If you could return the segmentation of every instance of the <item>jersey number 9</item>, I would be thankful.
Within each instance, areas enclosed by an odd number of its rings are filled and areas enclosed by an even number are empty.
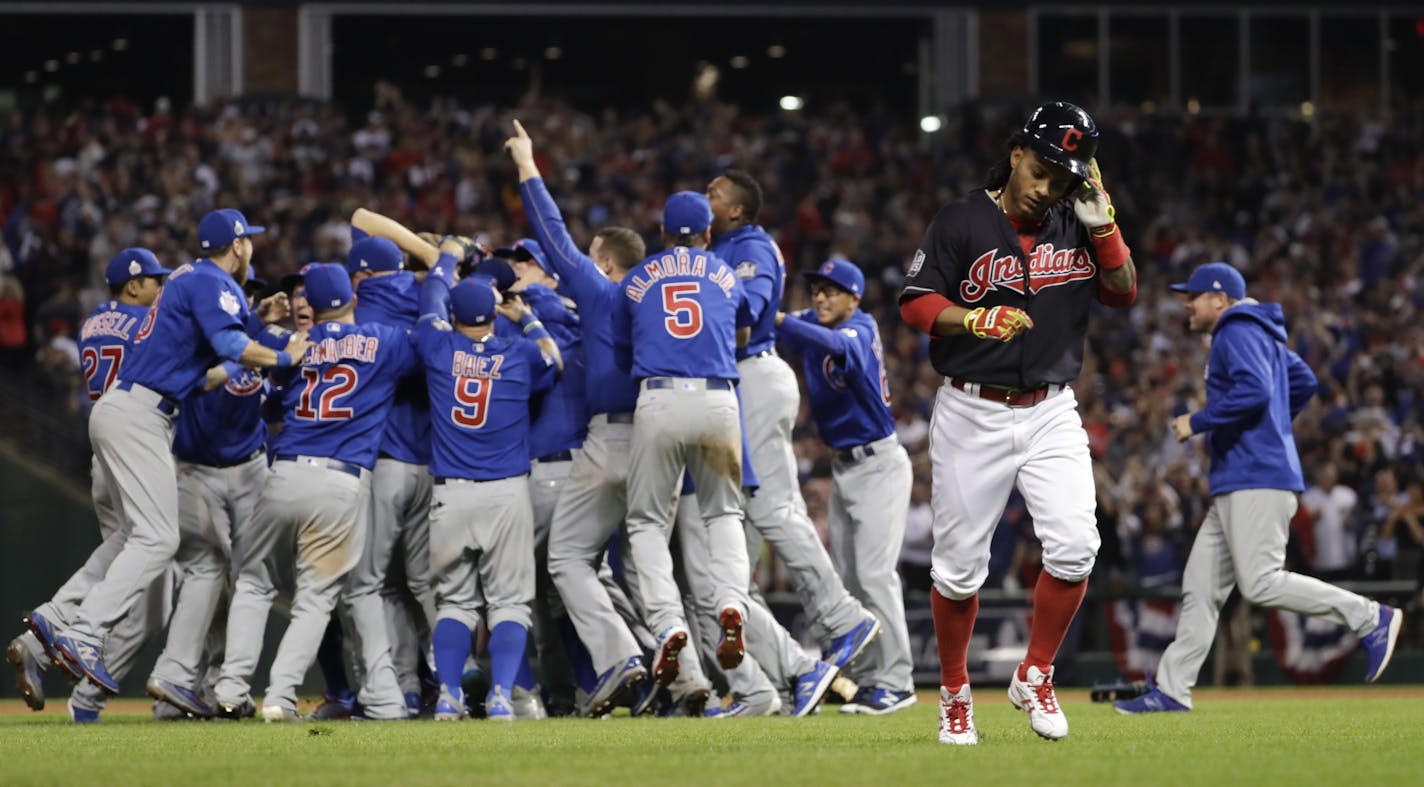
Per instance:
[[[479,429],[484,425],[488,414],[488,404],[494,381],[486,378],[460,377],[455,380],[454,393],[458,405],[451,408],[451,419],[456,425],[470,429]]]
[[[689,339],[699,334],[703,324],[703,317],[700,303],[696,298],[700,291],[700,284],[696,282],[666,283],[661,290],[664,311],[667,315],[664,321],[667,332],[676,339]]]

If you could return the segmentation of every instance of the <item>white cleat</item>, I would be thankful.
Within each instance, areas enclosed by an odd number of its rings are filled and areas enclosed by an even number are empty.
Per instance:
[[[1016,668],[1008,689],[1008,697],[1016,708],[1027,713],[1031,728],[1038,735],[1049,740],[1058,740],[1067,737],[1069,729],[1068,722],[1058,703],[1052,681],[1054,670],[1051,666],[1048,672],[1044,673],[1034,666],[1029,666],[1026,671],[1027,680],[1020,680]]]
[[[954,745],[978,745],[978,734],[974,723],[973,700],[969,684],[965,683],[958,691],[952,693],[945,687],[941,687],[939,716],[940,722],[938,739],[941,744]]]
[[[265,723],[298,722],[302,720],[300,714],[294,709],[283,706],[279,704],[264,701],[261,711],[261,715]]]
[[[532,690],[523,688],[516,685],[512,688],[511,697],[515,720],[543,720],[548,718],[547,711],[541,697],[537,686]]]

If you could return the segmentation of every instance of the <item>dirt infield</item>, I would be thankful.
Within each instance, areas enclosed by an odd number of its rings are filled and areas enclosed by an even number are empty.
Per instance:
[[[1384,685],[1380,686],[1284,686],[1241,688],[1199,688],[1194,693],[1195,702],[1286,700],[1341,699],[1357,700],[1380,699],[1424,699],[1424,686],[1406,685]],[[152,700],[137,698],[118,698],[110,703],[106,712],[120,714],[141,714],[151,712]],[[0,716],[20,716],[33,714],[19,699],[0,700]],[[1089,692],[1082,689],[1064,689],[1059,692],[1060,699],[1066,704],[1090,704]],[[51,698],[42,714],[66,715],[65,696]],[[920,702],[931,703],[936,700],[936,692],[921,691]],[[315,707],[315,700],[301,703],[303,712]]]

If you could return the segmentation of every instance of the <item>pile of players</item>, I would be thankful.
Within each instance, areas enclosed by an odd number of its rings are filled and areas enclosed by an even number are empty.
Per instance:
[[[160,718],[241,718],[257,714],[251,686],[273,603],[291,610],[260,707],[266,721],[298,720],[297,690],[316,661],[328,686],[314,717],[539,719],[551,713],[602,717],[621,704],[640,714],[730,717],[812,713],[834,684],[850,713],[889,714],[915,703],[897,560],[911,485],[910,461],[895,437],[877,325],[858,307],[865,280],[854,264],[834,258],[808,276],[815,309],[783,314],[784,263],[772,239],[754,222],[763,196],[753,176],[730,170],[701,193],[679,192],[666,201],[661,251],[649,255],[637,231],[600,229],[585,253],[576,248],[536,167],[530,139],[518,125],[509,143],[533,236],[495,254],[466,238],[419,236],[379,214],[357,210],[345,264],[313,263],[271,287],[248,276],[261,232],[236,210],[215,210],[199,224],[199,258],[170,272],[147,249],[125,249],[106,270],[113,295],[81,328],[82,363],[92,397],[93,493],[104,541],[59,592],[31,612],[7,651],[24,698],[36,711],[44,706],[43,672],[53,666],[79,681],[68,702],[74,721],[96,721],[145,641],[167,628],[165,648],[146,684]],[[798,379],[777,344],[801,357],[813,418],[835,455],[828,552],[806,513],[789,438],[799,405]],[[772,615],[751,580],[751,556],[766,542],[789,570],[823,652],[811,656]]]

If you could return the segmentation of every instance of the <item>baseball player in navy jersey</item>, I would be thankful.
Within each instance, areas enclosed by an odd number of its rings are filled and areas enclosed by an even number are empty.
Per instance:
[[[313,264],[304,268],[305,293],[315,312],[316,324],[311,330],[312,344],[279,392],[284,413],[282,430],[274,440],[272,474],[258,502],[247,542],[234,541],[234,553],[241,558],[228,620],[226,661],[214,693],[220,705],[237,708],[249,701],[247,682],[260,652],[267,615],[276,592],[268,561],[295,562],[295,582],[290,621],[274,660],[262,710],[264,721],[297,720],[296,691],[313,659],[347,577],[363,555],[365,507],[369,504],[369,481],[397,383],[416,369],[416,358],[406,330],[375,323],[355,325],[351,279],[340,264]],[[367,673],[359,697],[369,719],[405,719],[408,713],[389,656],[357,649],[367,655]],[[385,635],[384,617],[377,621],[380,637]],[[359,638],[370,633],[359,630],[346,633]]]
[[[170,272],[162,267],[151,250],[130,247],[119,252],[106,266],[106,279],[112,299],[99,305],[80,328],[79,343],[81,362],[91,402],[96,402],[116,380],[135,335]],[[36,613],[53,625],[65,625],[89,591],[101,579],[125,543],[127,526],[121,514],[117,490],[96,456],[92,464],[92,498],[102,541],[86,562]],[[32,711],[44,708],[42,674],[50,659],[34,632],[28,631],[11,641],[6,656],[17,669],[17,687]],[[165,614],[167,575],[159,575],[144,601],[117,626],[111,639],[116,650],[130,651],[162,626]],[[106,697],[89,684],[81,684],[69,706],[76,717],[96,719]]]
[[[743,171],[731,170],[710,183],[706,193],[713,211],[711,251],[732,266],[745,286],[753,321],[748,343],[737,351],[746,435],[761,488],[746,503],[748,524],[768,542],[787,567],[814,629],[828,644],[823,659],[841,669],[848,665],[880,631],[880,623],[846,590],[806,511],[790,439],[799,407],[799,387],[791,367],[775,354],[775,320],[783,296],[785,267],[781,252],[767,233],[754,223],[762,203],[762,191],[756,180]],[[752,631],[754,637],[772,637],[773,632]]]
[[[422,321],[416,329],[415,342],[424,365],[432,412],[434,497],[431,509],[431,549],[438,613],[433,639],[440,695],[435,714],[436,720],[458,720],[466,714],[461,678],[471,646],[471,635],[483,614],[490,630],[491,686],[484,705],[490,720],[512,721],[516,718],[511,699],[520,670],[527,670],[526,653],[531,604],[535,591],[533,514],[529,490],[529,401],[553,385],[561,364],[558,346],[527,306],[508,300],[498,312],[516,321],[525,337],[505,338],[493,333],[498,295],[478,277],[452,287],[454,255],[441,257],[426,280]]]
[[[828,513],[832,557],[850,592],[870,609],[882,625],[882,633],[847,671],[860,690],[842,709],[843,713],[883,715],[915,704],[911,655],[900,579],[897,568],[913,480],[909,457],[897,440],[879,330],[875,319],[858,308],[865,278],[857,266],[844,259],[831,259],[807,275],[812,287],[814,308],[794,315],[777,314],[778,340],[801,353],[811,414],[821,438],[833,449],[833,483]]]
[[[1375,682],[1388,665],[1402,625],[1402,611],[1311,577],[1284,570],[1290,526],[1304,485],[1291,422],[1312,399],[1318,384],[1309,366],[1288,346],[1284,312],[1279,304],[1248,299],[1242,275],[1226,262],[1211,262],[1196,268],[1187,281],[1170,287],[1183,295],[1190,331],[1212,335],[1206,378],[1206,407],[1174,418],[1172,432],[1180,442],[1205,433],[1211,457],[1209,480],[1212,504],[1194,540],[1183,576],[1183,601],[1174,641],[1163,653],[1154,688],[1140,697],[1115,703],[1116,711],[1125,714],[1190,711],[1192,707],[1191,691],[1217,631],[1219,610],[1235,587],[1248,602],[1329,620],[1349,627],[1359,637],[1367,658],[1366,682]]]
[[[409,612],[399,595],[384,593],[399,541],[405,558],[401,573],[422,614],[415,627],[428,633],[422,642],[404,644],[405,665],[396,671],[407,706],[412,715],[420,710],[421,688],[416,660],[427,650],[435,613],[429,566],[430,444],[429,400],[422,377],[415,375],[400,381],[384,428],[371,481],[371,500],[364,556],[350,574],[341,604],[346,617],[360,634],[362,675],[371,678],[369,664],[387,654],[395,665],[396,642],[403,639]],[[382,237],[366,237],[354,242],[345,264],[357,292],[354,318],[357,324],[377,323],[410,330],[419,319],[420,283],[412,272],[403,269],[403,254],[393,241]]]
[[[991,170],[986,186],[940,209],[908,269],[899,305],[905,322],[931,337],[929,357],[945,380],[938,393],[931,432],[934,528],[932,607],[941,664],[940,743],[963,745],[978,743],[966,662],[981,586],[987,576],[990,540],[1012,487],[1017,487],[1025,500],[1043,550],[1043,570],[1035,585],[1027,656],[1010,681],[1009,698],[1014,706],[1025,711],[1033,731],[1048,740],[1066,737],[1069,727],[1053,687],[1053,660],[1084,595],[1099,544],[1094,483],[1087,439],[1069,383],[1080,374],[1089,310],[1095,300],[1114,307],[1129,307],[1135,298],[1136,274],[1095,162],[1098,132],[1092,117],[1072,104],[1054,102],[1039,107],[1009,141],[1009,155]]]
[[[608,541],[622,524],[627,510],[628,459],[637,390],[630,376],[614,363],[612,317],[621,297],[620,280],[644,255],[642,239],[625,228],[606,228],[597,232],[586,256],[575,247],[535,164],[530,139],[516,121],[516,135],[505,143],[518,168],[522,201],[535,236],[560,279],[560,289],[578,305],[586,370],[585,399],[590,415],[587,434],[556,505],[549,536],[549,570],[582,644],[586,645],[598,676],[584,713],[601,717],[627,688],[648,675],[639,644],[623,622],[598,574]]]
[[[60,656],[103,690],[116,693],[118,685],[104,663],[105,641],[115,624],[128,615],[152,581],[169,567],[179,542],[177,482],[172,452],[173,420],[181,400],[205,387],[208,369],[224,358],[255,367],[284,366],[308,345],[299,333],[280,343],[273,342],[257,315],[250,314],[239,280],[246,280],[252,251],[250,236],[260,232],[235,210],[216,210],[203,218],[198,231],[200,247],[211,256],[183,266],[170,275],[164,289],[138,329],[119,378],[93,408],[89,431],[97,459],[118,491],[122,516],[129,527],[125,544],[102,579],[92,587],[65,629],[59,632],[42,613],[31,613],[30,626],[49,652]],[[276,320],[285,316],[286,301],[275,296],[258,307],[263,319]],[[274,349],[249,337],[256,336],[286,350]]]
[[[710,572],[722,585],[715,590],[722,636],[716,655],[723,669],[737,668],[745,653],[744,625],[748,614],[746,578],[750,572],[741,521],[742,435],[735,387],[738,328],[751,322],[744,291],[732,268],[705,249],[710,239],[711,210],[704,195],[681,191],[669,198],[663,212],[663,238],[672,245],[630,270],[621,283],[619,306],[612,311],[615,358],[640,385],[629,459],[627,540],[640,588],[639,599],[644,617],[657,634],[659,646],[652,673],[658,684],[667,685],[677,676],[679,654],[689,637],[679,592],[673,579],[668,542],[672,509],[681,489],[684,469],[693,480],[706,534]]]

